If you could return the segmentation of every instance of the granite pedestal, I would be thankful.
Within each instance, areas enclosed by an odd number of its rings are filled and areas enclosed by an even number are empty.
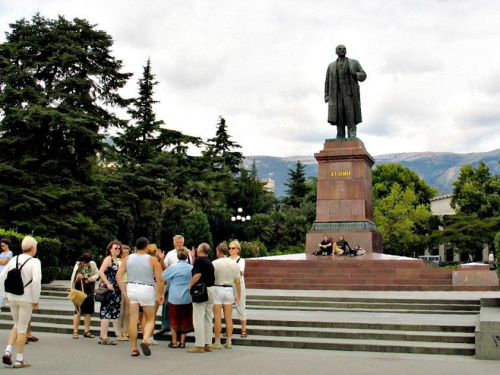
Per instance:
[[[316,219],[306,238],[306,250],[308,254],[316,250],[324,235],[329,235],[335,242],[339,235],[343,235],[352,247],[359,245],[369,253],[382,251],[382,239],[374,224],[373,213],[372,179],[371,168],[374,163],[374,159],[366,150],[362,141],[356,138],[330,139],[325,141],[323,150],[314,155],[318,163],[318,182]]]

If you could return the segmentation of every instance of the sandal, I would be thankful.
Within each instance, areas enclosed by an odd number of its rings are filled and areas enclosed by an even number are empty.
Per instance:
[[[100,338],[98,344],[107,345],[116,345],[116,342],[111,340],[108,338]]]
[[[86,338],[93,338],[96,336],[93,334],[89,331],[88,331],[86,332],[85,332],[83,336]]]
[[[142,349],[143,353],[145,356],[149,356],[151,355],[151,351],[148,344],[146,342],[142,341],[140,345],[141,349]]]
[[[73,339],[79,339],[79,336],[78,332],[74,331],[72,335]]]
[[[178,347],[177,344],[178,343],[170,342],[168,345],[169,348],[176,348]]]
[[[140,354],[139,350],[136,349],[132,351],[131,355],[132,357],[136,357],[140,356]]]
[[[16,360],[13,366],[13,368],[20,368],[31,367],[31,365],[30,363],[23,360],[22,361],[18,361]]]
[[[246,338],[247,336],[246,330],[242,330],[244,331],[241,331],[241,338]]]
[[[26,337],[26,340],[29,342],[38,342],[39,340],[40,339],[34,336],[29,336],[31,337]]]
[[[186,346],[184,345],[186,344],[181,342],[178,347],[181,348],[185,348]]]
[[[128,341],[129,341],[129,338],[125,336],[119,336],[117,339],[117,341],[121,342]]]
[[[2,358],[3,363],[7,365],[12,365],[11,352],[6,351]]]

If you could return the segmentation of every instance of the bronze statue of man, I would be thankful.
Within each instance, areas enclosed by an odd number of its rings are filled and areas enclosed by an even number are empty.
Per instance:
[[[362,122],[360,99],[360,94],[358,81],[364,81],[366,78],[366,74],[357,60],[346,58],[346,48],[343,44],[336,47],[337,60],[333,62],[328,66],[325,85],[325,100],[328,104],[328,122],[332,125],[337,125],[337,138],[346,138],[346,125],[348,130],[348,137],[352,138],[356,137],[356,124]]]

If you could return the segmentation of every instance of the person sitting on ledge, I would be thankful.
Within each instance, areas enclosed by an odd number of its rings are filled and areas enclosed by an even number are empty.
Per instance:
[[[343,250],[343,255],[355,256],[352,249],[348,243],[343,235],[339,235],[339,238],[337,242],[337,246],[342,250]]]
[[[331,241],[329,237],[325,235],[324,234],[323,241],[318,244],[319,249],[314,253],[312,254],[317,255],[332,255],[333,246]]]
[[[364,249],[359,246],[361,245],[355,245],[354,251],[354,255],[359,256],[365,255],[366,254],[366,250],[364,250]]]
[[[332,255],[343,255],[344,251],[339,247],[338,246],[336,242],[333,242],[332,247]]]

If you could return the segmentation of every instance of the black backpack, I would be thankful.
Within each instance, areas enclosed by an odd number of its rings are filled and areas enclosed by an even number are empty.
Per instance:
[[[5,292],[17,295],[24,295],[24,288],[30,284],[34,280],[32,279],[24,286],[23,281],[21,275],[21,271],[24,266],[31,258],[28,258],[19,268],[19,255],[16,258],[16,267],[7,272],[7,276],[4,282],[4,288]]]

